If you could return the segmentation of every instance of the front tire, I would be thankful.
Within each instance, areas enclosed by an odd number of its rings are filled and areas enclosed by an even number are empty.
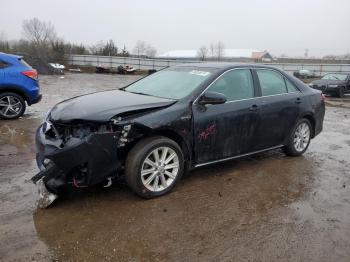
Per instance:
[[[23,115],[24,111],[25,113],[26,105],[24,99],[19,95],[15,93],[9,92],[4,93],[0,94],[0,118],[5,119],[16,119]]]
[[[181,149],[177,143],[165,137],[159,136],[155,136],[149,138],[143,139],[134,146],[129,153],[126,162],[126,181],[129,186],[135,193],[144,198],[152,198],[164,195],[172,190],[183,174],[184,170],[184,157]]]
[[[290,156],[299,156],[303,154],[307,149],[310,143],[311,139],[312,130],[312,126],[309,120],[308,120],[304,118],[300,120],[299,120],[295,126],[288,140],[288,143],[283,149],[286,154]]]

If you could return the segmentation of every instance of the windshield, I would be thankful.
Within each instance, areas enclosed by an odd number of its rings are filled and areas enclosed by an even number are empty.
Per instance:
[[[208,68],[202,68],[198,69],[183,67],[179,67],[177,68],[172,68],[160,71],[142,79],[132,84],[125,89],[125,91],[144,94],[159,97],[178,100],[188,95],[193,91],[211,75],[214,69]]]
[[[323,75],[322,79],[329,80],[339,80],[343,81],[346,80],[347,75],[345,74],[328,74],[324,76]]]

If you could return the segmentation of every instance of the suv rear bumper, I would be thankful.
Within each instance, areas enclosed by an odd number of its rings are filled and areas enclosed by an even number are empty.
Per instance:
[[[30,105],[38,103],[42,100],[42,94],[40,94],[36,97],[38,98],[36,98],[29,103],[28,104]]]

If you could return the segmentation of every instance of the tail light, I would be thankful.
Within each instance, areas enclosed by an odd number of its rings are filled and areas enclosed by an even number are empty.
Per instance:
[[[321,93],[321,100],[324,101],[326,100],[326,98],[325,94]]]
[[[22,74],[34,80],[38,80],[38,74],[36,70],[34,69],[30,69],[32,70],[29,70],[21,72]]]

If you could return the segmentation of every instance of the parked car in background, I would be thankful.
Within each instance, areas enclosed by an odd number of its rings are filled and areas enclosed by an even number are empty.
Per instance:
[[[51,67],[52,68],[54,73],[59,74],[64,74],[65,66],[61,64],[57,63],[49,63],[49,67],[50,65]]]
[[[133,83],[122,89],[84,95],[61,102],[52,108],[45,121],[36,132],[37,162],[41,171],[31,179],[39,186],[42,198],[43,207],[47,206],[61,193],[64,186],[85,187],[106,181],[110,181],[120,175],[125,175],[129,187],[140,196],[146,198],[151,198],[163,195],[171,191],[180,179],[185,170],[241,157],[281,147],[287,155],[298,156],[305,152],[311,140],[322,131],[325,109],[324,98],[321,92],[310,88],[301,81],[274,67],[243,64],[208,63],[204,64],[180,65],[162,70]]]
[[[128,65],[122,66],[124,65],[119,65],[117,68],[118,75],[119,74],[134,74],[136,71],[137,70],[133,67]]]
[[[115,72],[109,67],[105,65],[98,65],[94,68],[96,68],[95,72],[98,73],[102,73],[107,74]]]
[[[309,78],[313,78],[315,77],[315,73],[309,70],[304,69],[300,69],[302,70],[299,70],[293,73],[294,76],[298,78],[305,79]]]
[[[326,94],[333,95],[343,98],[345,94],[350,93],[350,74],[348,73],[331,73],[323,76],[321,79],[313,81],[308,85],[313,88],[321,91]]]
[[[39,102],[41,98],[37,71],[24,61],[22,57],[3,53],[0,53],[0,118],[5,119],[15,119],[21,116],[25,112],[26,104],[30,106],[31,105]]]

